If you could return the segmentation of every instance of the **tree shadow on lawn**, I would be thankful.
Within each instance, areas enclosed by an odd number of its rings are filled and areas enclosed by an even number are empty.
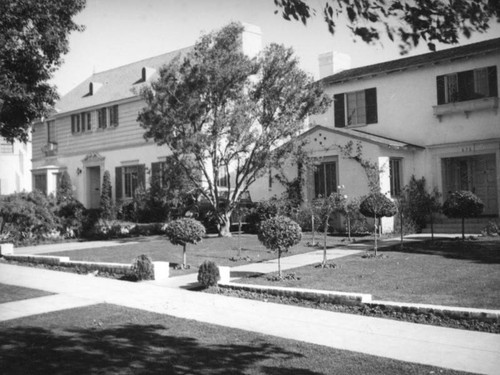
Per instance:
[[[399,243],[380,250],[387,252],[398,252],[418,254],[438,255],[446,258],[468,260],[478,263],[493,264],[500,264],[500,241],[496,240],[469,240],[463,241],[460,239],[448,239],[444,240],[436,240],[432,243],[431,241],[425,241],[414,243],[404,243],[402,250]]]
[[[242,374],[247,370],[259,366],[258,362],[274,358],[281,362],[302,355],[262,341],[254,342],[250,345],[240,344],[215,344],[205,345],[190,337],[169,336],[167,327],[156,324],[145,325],[127,324],[117,328],[107,329],[64,329],[52,330],[36,327],[17,327],[0,330],[0,345],[1,349],[0,366],[3,374],[51,374],[98,373],[129,374],[133,373],[192,374]],[[263,373],[276,374],[297,373],[314,375],[319,373],[302,369],[270,367],[266,366]]]

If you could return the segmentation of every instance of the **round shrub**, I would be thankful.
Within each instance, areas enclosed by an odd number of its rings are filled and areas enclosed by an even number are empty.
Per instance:
[[[479,215],[483,212],[484,206],[483,202],[476,195],[469,191],[455,191],[449,195],[448,199],[444,202],[442,210],[444,214],[448,217],[455,218],[466,218],[475,217]]]
[[[268,219],[261,223],[258,235],[258,239],[265,247],[274,251],[287,252],[289,248],[299,243],[302,237],[301,227],[294,221],[284,216],[278,216]]]
[[[360,204],[359,210],[364,216],[369,217],[378,217],[376,218],[385,217],[390,217],[394,216],[397,212],[397,208],[395,204],[388,197],[381,193],[372,193],[364,198]]]
[[[143,254],[138,256],[133,260],[131,270],[131,274],[138,280],[154,280],[154,265],[151,258],[148,256]]]
[[[167,237],[173,245],[179,245],[183,246],[189,243],[194,244],[200,242],[205,234],[205,229],[203,225],[198,221],[194,219],[188,218],[182,218],[173,221],[169,223],[165,229],[165,233]]]
[[[198,273],[198,281],[203,287],[215,286],[220,279],[220,275],[218,266],[212,261],[204,261],[200,267]]]

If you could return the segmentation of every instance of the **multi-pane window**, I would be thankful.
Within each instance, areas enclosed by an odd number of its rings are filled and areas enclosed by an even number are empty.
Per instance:
[[[316,166],[314,173],[315,197],[320,197],[318,196],[327,197],[337,191],[337,183],[336,166],[336,162],[326,162]]]
[[[13,142],[10,142],[2,139],[0,143],[0,153],[13,153],[14,151],[14,147]]]
[[[229,177],[226,173],[221,171],[219,174],[220,177],[218,178],[217,185],[219,187],[226,187],[226,189],[229,185]]]
[[[91,131],[92,127],[91,114],[90,112],[84,112],[82,113],[81,114],[81,131],[83,132],[87,131]]]
[[[34,174],[33,177],[33,182],[34,190],[38,190],[42,192],[42,193],[46,195],[47,193],[47,176],[44,172],[43,174]]]
[[[115,105],[108,108],[109,112],[109,122],[110,126],[114,126],[114,127],[118,126],[118,105]]]
[[[103,129],[107,127],[107,112],[106,108],[102,108],[98,110],[97,111],[98,123],[98,127],[101,129]]]
[[[56,143],[56,134],[55,121],[53,120],[49,121],[47,121],[47,142],[50,144]]]
[[[335,127],[357,126],[370,124],[378,122],[377,103],[377,99],[376,88],[371,88],[369,89],[334,95],[334,107]]]
[[[81,131],[80,126],[80,114],[76,114],[71,116],[71,125],[72,133],[78,133]]]
[[[458,102],[488,97],[494,97],[498,96],[498,92],[497,73],[496,66],[492,66],[478,69],[459,72],[445,75],[437,76],[437,93],[438,105],[442,104]]]
[[[140,186],[145,187],[145,165],[132,165],[130,166],[116,167],[116,195],[117,199],[126,199],[133,198],[135,192]]]
[[[398,158],[390,158],[389,163],[390,187],[390,193],[392,197],[396,197],[400,196],[401,192],[402,182],[402,159]]]

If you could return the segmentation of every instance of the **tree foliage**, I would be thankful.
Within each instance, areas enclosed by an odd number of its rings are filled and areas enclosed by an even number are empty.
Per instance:
[[[434,1],[422,0],[407,1],[399,0],[323,0],[324,5],[321,12],[330,33],[334,34],[341,22],[346,21],[349,29],[354,36],[368,43],[380,40],[382,34],[387,35],[391,41],[398,41],[402,55],[419,44],[422,39],[433,52],[436,48],[435,43],[456,44],[460,36],[470,37],[473,32],[484,32],[488,30],[490,21],[496,19],[500,23],[500,3],[496,0],[481,0],[477,1],[463,0],[438,0]],[[316,14],[316,9],[309,6],[305,0],[274,0],[275,5],[281,12],[284,19],[289,20],[294,19],[306,24],[308,19]]]
[[[448,217],[455,218],[462,218],[462,238],[465,239],[465,223],[464,225],[465,218],[470,218],[479,216],[483,212],[484,206],[483,202],[476,195],[469,191],[456,191],[451,193],[443,204],[442,209],[443,213]]]
[[[49,85],[48,81],[62,61],[61,56],[68,52],[68,36],[73,31],[82,31],[83,27],[76,24],[71,19],[85,7],[85,0],[2,0],[0,4],[0,135],[11,141],[16,139],[27,142],[29,127],[32,121],[48,114],[58,97],[54,86]]]
[[[288,147],[278,147],[295,136],[302,127],[302,121],[309,115],[325,110],[330,101],[316,82],[299,68],[298,61],[291,49],[273,44],[264,49],[257,58],[251,58],[244,54],[241,47],[241,36],[244,28],[239,24],[232,23],[220,30],[203,36],[184,59],[176,59],[162,69],[158,80],[142,92],[146,105],[139,115],[138,120],[145,129],[145,138],[169,147],[174,157],[187,172],[191,180],[202,192],[217,214],[222,234],[227,234],[229,229],[229,218],[242,193],[272,165],[278,165],[288,155]],[[225,176],[231,176],[222,194],[218,181]]]
[[[302,232],[300,227],[296,222],[285,216],[277,216],[272,218],[268,219],[261,223],[258,235],[258,239],[268,249],[278,252],[278,269],[279,277],[281,277],[281,273],[280,260],[282,252],[288,252],[289,248],[299,243],[302,237]]]
[[[165,231],[166,236],[170,241],[174,245],[179,245],[183,246],[183,268],[187,268],[186,259],[186,248],[187,244],[196,244],[201,241],[206,232],[205,233],[205,228],[201,223],[196,220],[189,218],[183,218],[172,221],[168,224]]]
[[[114,215],[113,209],[112,192],[112,188],[110,174],[108,170],[106,170],[103,175],[103,179],[100,198],[100,203],[101,217],[104,219],[112,219]]]

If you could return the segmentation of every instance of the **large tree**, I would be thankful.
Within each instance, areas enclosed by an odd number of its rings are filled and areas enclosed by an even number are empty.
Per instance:
[[[338,26],[338,22],[345,19],[352,34],[369,43],[380,39],[381,34],[385,34],[393,41],[399,42],[403,54],[411,48],[418,45],[421,40],[425,41],[431,50],[435,50],[435,42],[450,44],[456,44],[461,35],[468,38],[474,32],[485,32],[489,27],[490,21],[496,19],[500,23],[500,2],[496,0],[432,0],[415,0],[411,1],[399,0],[323,0],[321,12],[330,32],[334,34]],[[285,20],[299,20],[306,24],[308,19],[315,15],[317,10],[309,6],[306,0],[273,0]]]
[[[12,141],[16,139],[26,142],[28,138],[30,125],[36,119],[48,114],[58,97],[55,88],[47,82],[61,62],[61,56],[68,52],[68,37],[71,31],[81,31],[83,28],[72,21],[73,17],[85,7],[85,0],[1,0],[0,5],[0,136]]]
[[[142,92],[146,105],[137,119],[146,130],[145,138],[167,146],[211,205],[217,217],[221,235],[229,235],[230,216],[241,195],[254,181],[271,167],[280,165],[286,157],[293,142],[289,142],[283,147],[278,147],[295,137],[302,128],[304,119],[309,115],[325,110],[330,101],[316,82],[299,68],[299,63],[292,50],[281,45],[272,44],[267,47],[255,58],[251,58],[243,52],[241,44],[243,28],[240,24],[232,23],[220,30],[203,36],[184,59],[177,59],[161,69],[159,79]],[[222,192],[217,182],[229,175]]]

